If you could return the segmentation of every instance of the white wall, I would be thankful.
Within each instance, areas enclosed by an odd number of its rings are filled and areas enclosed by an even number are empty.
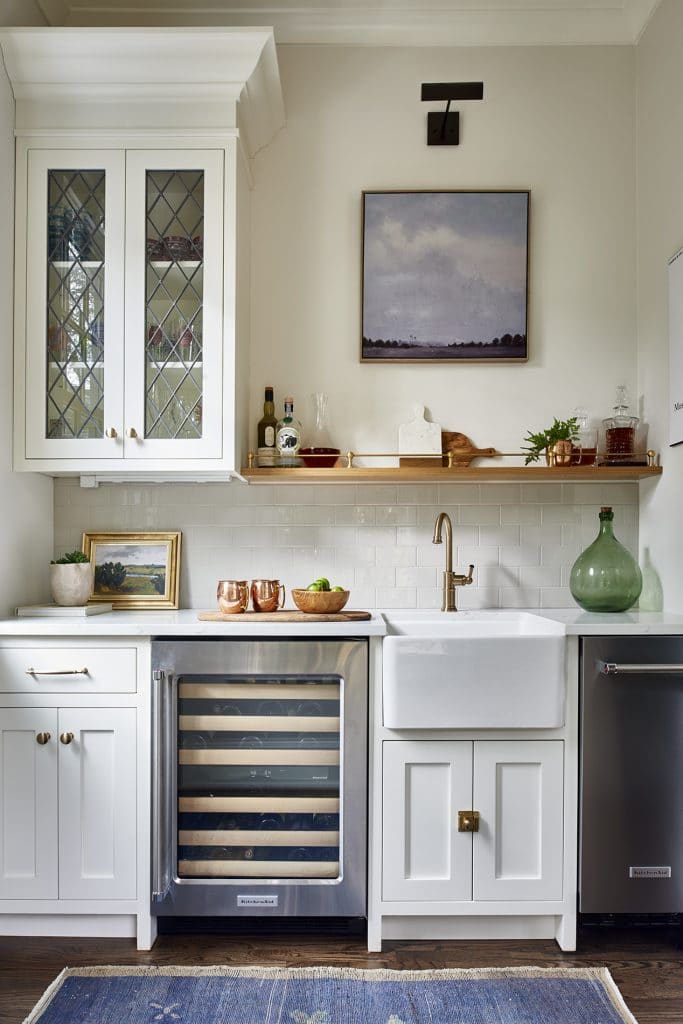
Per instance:
[[[629,47],[452,49],[281,46],[278,51],[288,125],[256,160],[253,200],[251,405],[253,425],[261,413],[264,384],[275,385],[277,406],[292,392],[300,419],[311,422],[309,392],[329,391],[331,424],[337,445],[359,452],[396,450],[396,426],[408,418],[414,400],[425,404],[442,427],[467,433],[478,445],[517,450],[528,428],[539,429],[582,404],[598,419],[609,414],[617,382],[635,385],[635,277],[634,50]],[[530,361],[524,365],[360,365],[361,190],[384,189],[530,188],[531,192]],[[419,102],[422,81],[484,80],[485,101],[455,104],[461,111],[461,145],[452,149],[425,146],[427,109],[439,106]]]
[[[397,425],[407,418],[414,401],[422,401],[443,426],[505,451],[518,449],[528,428],[539,429],[583,404],[598,419],[608,414],[617,382],[635,385],[635,70],[633,48],[390,49],[284,46],[279,53],[288,124],[255,161],[252,221],[251,441],[262,409],[264,384],[275,385],[277,405],[291,391],[301,418],[310,422],[309,392],[329,392],[331,432],[338,446],[361,451],[395,451]],[[212,607],[218,577],[277,575],[292,587],[323,574],[353,588],[355,606],[437,605],[444,552],[430,543],[436,511],[446,508],[456,525],[457,565],[477,564],[476,585],[463,592],[462,606],[554,606],[571,603],[566,578],[577,553],[595,536],[599,504],[616,504],[616,534],[633,549],[637,543],[637,488],[632,485],[548,485],[376,487],[113,486],[82,492],[70,481],[56,481],[55,544],[60,549],[78,544],[81,529],[183,529],[184,547],[181,602],[185,605]],[[531,197],[530,361],[524,366],[376,366],[359,364],[360,244],[360,191],[375,188],[530,188]],[[426,105],[419,101],[421,81],[484,79],[486,101],[461,105],[462,145],[449,150],[426,147]]]
[[[646,412],[661,451],[664,475],[656,485],[641,489],[640,546],[650,548],[652,561],[662,580],[666,608],[683,611],[683,537],[680,520],[683,503],[683,447],[668,448],[668,374],[667,261],[683,244],[683,189],[680,170],[683,166],[683,69],[681,58],[683,43],[683,6],[679,0],[663,0],[637,47],[638,104],[637,139],[638,188],[638,367],[639,389],[645,397]]]
[[[10,85],[4,70],[0,70],[0,227],[0,360],[3,370],[0,374],[0,615],[6,615],[17,603],[29,603],[47,598],[48,566],[53,546],[53,489],[51,480],[32,474],[15,474],[11,472],[12,414],[13,260],[14,129],[14,103]]]

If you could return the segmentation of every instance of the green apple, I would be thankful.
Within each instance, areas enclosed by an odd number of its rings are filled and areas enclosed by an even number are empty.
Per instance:
[[[332,593],[333,592],[343,592],[345,588],[344,588],[340,586],[335,586],[331,588]]]
[[[319,592],[323,590],[323,587],[321,586],[319,581],[315,581],[307,586],[305,590],[310,591]]]
[[[328,579],[324,577],[316,579],[315,583],[320,584],[319,589],[323,591],[330,591],[330,584]]]

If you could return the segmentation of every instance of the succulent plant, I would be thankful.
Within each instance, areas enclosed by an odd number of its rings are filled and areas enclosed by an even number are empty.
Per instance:
[[[51,564],[70,564],[87,563],[91,560],[80,550],[76,550],[64,554],[58,558],[51,561]]]

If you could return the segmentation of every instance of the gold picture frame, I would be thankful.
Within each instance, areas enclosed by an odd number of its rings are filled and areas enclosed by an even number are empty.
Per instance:
[[[181,531],[168,532],[121,532],[83,533],[82,548],[93,568],[93,591],[90,600],[94,602],[110,602],[115,609],[177,609],[179,605],[179,592]]]

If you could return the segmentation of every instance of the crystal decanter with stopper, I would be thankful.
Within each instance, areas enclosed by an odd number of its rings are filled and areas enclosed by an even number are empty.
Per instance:
[[[591,612],[619,612],[627,610],[638,600],[642,586],[641,572],[636,561],[624,545],[617,540],[613,532],[613,511],[611,507],[605,506],[600,509],[599,518],[600,524],[598,536],[579,556],[571,569],[569,587],[574,600],[584,609]]]
[[[636,429],[639,423],[638,417],[631,415],[629,409],[629,400],[627,390],[624,385],[618,385],[616,391],[615,404],[613,410],[613,415],[603,420],[603,424],[605,432],[605,464],[610,465],[625,465],[634,464],[635,458],[635,447]]]
[[[311,395],[313,413],[312,420],[312,427],[307,446],[300,450],[300,454],[305,465],[312,468],[330,468],[334,466],[340,450],[331,446],[327,423],[328,395],[323,392],[318,392]]]

